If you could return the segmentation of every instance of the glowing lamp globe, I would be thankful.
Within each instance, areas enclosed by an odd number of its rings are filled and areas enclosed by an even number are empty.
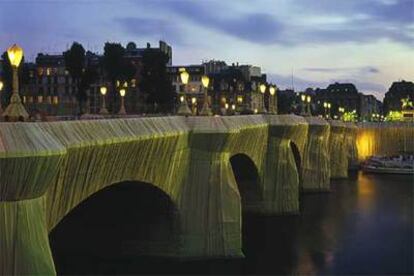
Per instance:
[[[326,109],[328,107],[328,103],[326,102],[324,102],[323,105]]]
[[[100,89],[100,91],[101,95],[105,96],[107,92],[107,88],[104,86],[103,85]]]
[[[4,85],[2,81],[0,81],[0,92],[2,90]]]
[[[227,102],[225,105],[225,109],[228,109],[229,108],[229,104]]]
[[[191,100],[193,104],[195,104],[197,100],[194,96]]]
[[[306,95],[302,94],[301,97],[302,102],[305,102],[306,100]]]
[[[261,93],[264,94],[266,90],[266,85],[262,84],[259,86],[259,88]]]
[[[12,66],[17,67],[18,67],[22,59],[23,55],[23,51],[21,47],[20,47],[16,44],[15,44],[9,48],[8,49],[7,51],[8,57]]]
[[[123,97],[124,97],[126,93],[126,90],[125,89],[121,89],[119,92],[122,98]]]
[[[306,100],[309,104],[311,101],[311,96],[308,95],[306,98]]]
[[[330,110],[331,107],[331,103],[328,103],[327,105]]]
[[[185,98],[183,97],[185,96],[180,96],[180,102],[183,103]]]
[[[270,95],[274,96],[276,91],[275,87],[273,86],[272,85],[269,89]]]
[[[234,110],[236,109],[236,105],[234,104],[233,103],[231,107],[233,111]]]
[[[189,73],[186,71],[182,71],[180,74],[180,76],[182,83],[186,85],[187,83],[188,85],[189,77]]]
[[[204,88],[208,88],[210,80],[208,76],[204,75],[203,77],[202,75],[202,83]]]

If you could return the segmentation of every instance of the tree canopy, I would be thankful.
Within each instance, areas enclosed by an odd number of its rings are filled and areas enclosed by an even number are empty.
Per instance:
[[[175,100],[175,94],[170,80],[167,74],[166,65],[169,59],[165,53],[155,49],[148,48],[144,50],[142,61],[141,80],[139,84],[139,87],[141,91],[147,94],[146,102],[151,106],[158,106],[158,111],[168,112],[172,110]]]

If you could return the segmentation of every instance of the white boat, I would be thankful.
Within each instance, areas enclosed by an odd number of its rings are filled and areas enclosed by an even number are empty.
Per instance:
[[[362,172],[372,173],[393,174],[414,174],[414,155],[399,155],[397,156],[386,157],[384,156],[373,156],[367,159],[362,165]]]

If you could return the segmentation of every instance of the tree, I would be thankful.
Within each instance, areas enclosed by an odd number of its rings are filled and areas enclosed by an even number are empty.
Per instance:
[[[65,62],[65,66],[72,78],[76,85],[77,89],[77,94],[76,94],[78,101],[80,109],[80,113],[83,114],[83,102],[86,101],[87,97],[84,87],[81,83],[82,76],[85,70],[85,51],[83,47],[80,43],[73,42],[71,48],[63,53],[64,58]]]
[[[175,100],[174,101],[175,94],[171,82],[168,77],[166,68],[169,58],[166,54],[156,49],[148,48],[144,50],[142,62],[141,79],[139,85],[140,91],[141,91],[147,94],[146,103],[152,106],[157,106],[159,111],[164,112],[168,112],[172,110]]]
[[[116,87],[116,81],[121,79],[122,73],[122,69],[124,65],[123,58],[125,54],[125,50],[123,46],[119,43],[112,43],[106,42],[104,48],[103,66],[107,75],[107,79],[111,82],[112,89],[109,90],[109,95],[110,99],[109,104],[109,109],[112,110],[114,109],[114,102],[117,98]]]

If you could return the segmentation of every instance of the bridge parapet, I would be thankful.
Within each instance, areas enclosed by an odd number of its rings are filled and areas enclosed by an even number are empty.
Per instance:
[[[344,122],[340,121],[332,120],[328,120],[331,128],[329,142],[329,152],[331,169],[331,173],[330,178],[346,178],[348,175],[348,154],[347,149],[348,151],[346,140],[346,134],[347,128]]]

